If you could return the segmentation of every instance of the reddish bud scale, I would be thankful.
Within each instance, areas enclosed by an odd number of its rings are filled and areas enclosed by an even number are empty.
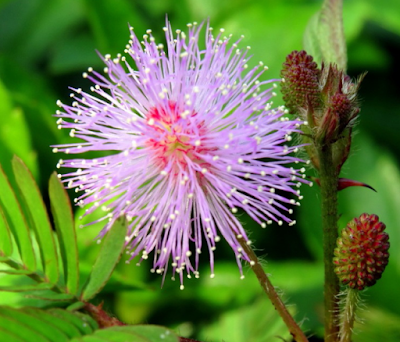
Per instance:
[[[330,100],[331,104],[331,106],[334,110],[335,114],[340,118],[343,118],[347,116],[349,112],[353,109],[352,103],[349,98],[345,94],[341,93],[335,93]]]
[[[285,103],[291,114],[297,114],[300,108],[305,108],[309,107],[314,108],[318,108],[322,105],[320,96],[319,83],[320,70],[319,70],[317,65],[313,60],[312,56],[308,55],[305,51],[294,51],[288,55],[281,71],[281,76],[285,79],[282,83],[282,92]]]
[[[374,285],[378,279],[380,279],[385,268],[388,263],[389,236],[384,230],[386,227],[384,223],[380,222],[377,215],[362,214],[359,218],[356,218],[349,222],[347,226],[341,231],[341,236],[337,241],[337,246],[334,251],[334,255],[333,262],[336,266],[335,271],[341,282],[351,288],[361,290],[367,287]]]

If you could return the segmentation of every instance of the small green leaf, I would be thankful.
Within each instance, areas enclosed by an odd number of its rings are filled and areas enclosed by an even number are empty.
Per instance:
[[[25,292],[30,291],[47,290],[51,288],[53,284],[45,283],[33,283],[35,284],[22,285],[2,286],[0,286],[0,291],[13,292]]]
[[[100,338],[96,336],[90,335],[91,336],[86,336],[78,338],[73,338],[75,339],[70,340],[70,342],[108,342],[107,340]],[[141,342],[143,341],[139,341],[137,342]]]
[[[96,330],[92,335],[88,335],[82,338],[70,340],[72,342],[76,342],[80,341],[85,342],[93,342],[97,341],[106,342],[123,342],[127,341],[140,342],[179,342],[179,337],[170,330],[164,327],[152,325],[135,325],[133,326],[116,326],[108,328]]]
[[[81,325],[82,325],[84,329],[83,331],[94,331],[98,329],[99,329],[99,327],[96,321],[90,316],[77,311],[73,314],[81,321]]]
[[[18,268],[16,269],[11,268],[7,269],[0,269],[0,273],[15,275],[26,275],[33,274],[34,272],[20,268],[19,267],[24,267],[21,265],[17,264],[13,264],[13,266],[18,267]],[[8,263],[10,263],[13,261],[9,260],[8,259]]]
[[[25,326],[37,332],[45,338],[46,338],[50,341],[64,342],[68,342],[67,336],[52,324],[35,316],[21,310],[8,307],[0,306],[0,316],[6,317],[14,320],[19,322]]]
[[[79,302],[75,302],[67,307],[66,310],[71,311],[75,311],[80,309],[85,306],[85,303],[80,301]]]
[[[95,330],[99,328],[97,324],[90,316],[77,312],[73,312],[61,309],[55,308],[57,309],[51,309],[46,311],[53,315],[71,323],[79,330],[82,335],[90,334]]]
[[[8,225],[4,214],[0,206],[0,262],[2,259],[7,260],[9,256],[11,256],[13,248],[12,247],[12,242],[10,233]]]
[[[303,42],[304,48],[308,54],[312,55],[314,59],[320,66],[322,62],[336,64],[340,70],[346,71],[347,65],[347,56],[346,43],[344,35],[342,13],[342,0],[325,0],[320,11],[316,15],[312,17],[306,29]]]
[[[15,176],[19,189],[28,209],[33,224],[40,249],[43,267],[47,281],[53,284],[57,283],[59,275],[58,268],[58,259],[52,229],[50,224],[45,206],[38,188],[31,174],[20,158],[14,157],[12,161],[12,164]]]
[[[152,342],[178,342],[179,340],[178,336],[170,330],[164,327],[153,325],[133,325],[135,326],[123,327],[113,327],[112,330],[117,332],[122,331],[130,331],[135,333],[146,338]]]
[[[38,309],[29,307],[27,307],[23,310],[33,316],[38,317],[42,320],[48,322],[56,327],[60,330],[69,338],[77,337],[82,335],[79,330],[75,326],[75,325],[66,320],[63,319],[57,316],[52,314],[48,311]]]
[[[89,337],[97,338],[101,338],[101,341],[114,342],[123,342],[127,341],[144,342],[150,342],[150,340],[146,338],[134,333],[135,332],[125,331],[117,331],[117,333],[114,329],[111,328],[107,329],[103,329],[95,332],[95,334],[91,336],[88,336],[82,341],[89,342]]]
[[[27,326],[23,323],[19,321],[12,318],[8,317],[1,313],[0,314],[0,329],[5,330],[5,331],[14,335],[22,340],[22,341],[27,342],[33,341],[38,342],[50,342],[39,333],[33,329]]]
[[[104,239],[98,256],[93,266],[92,271],[83,289],[81,297],[82,300],[87,301],[97,294],[103,287],[111,275],[116,265],[119,260],[125,245],[126,227],[125,223],[119,218],[114,224]]]
[[[27,225],[16,197],[1,166],[0,167],[0,205],[7,220],[11,232],[14,237],[23,262],[26,269],[34,271],[36,268],[36,260],[32,245],[31,239]]]
[[[0,327],[0,336],[2,339],[3,340],[9,342],[25,342],[25,341],[11,333],[11,332],[5,330]]]
[[[49,188],[50,202],[56,230],[58,236],[61,255],[63,262],[65,282],[67,287],[68,293],[75,294],[78,292],[79,284],[79,270],[78,266],[79,260],[76,236],[74,224],[74,220],[70,203],[69,198],[62,184],[55,173],[50,176]]]
[[[71,302],[75,300],[76,299],[73,294],[59,293],[52,291],[46,291],[45,294],[42,290],[40,293],[31,292],[31,293],[25,295],[25,297],[30,298],[41,299],[39,300],[58,302]]]

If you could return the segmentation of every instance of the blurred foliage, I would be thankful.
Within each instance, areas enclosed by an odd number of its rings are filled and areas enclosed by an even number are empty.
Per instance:
[[[69,141],[68,132],[58,131],[53,117],[56,100],[69,101],[69,86],[87,89],[91,85],[80,76],[89,66],[100,69],[104,66],[95,51],[102,54],[122,52],[129,38],[128,23],[133,26],[138,36],[150,27],[157,39],[162,40],[166,14],[174,28],[184,28],[187,22],[209,19],[214,28],[224,27],[234,40],[245,34],[241,47],[252,46],[252,65],[261,60],[271,69],[262,77],[277,78],[286,55],[302,48],[302,36],[309,20],[321,5],[322,0],[183,0],[179,1],[169,0],[0,0],[0,161],[7,175],[11,173],[11,155],[16,154],[28,165],[44,193],[59,156],[52,154],[49,146]],[[368,74],[361,87],[362,110],[350,160],[345,164],[343,176],[365,182],[377,189],[377,194],[363,188],[344,190],[340,195],[341,227],[363,212],[374,213],[386,224],[392,246],[390,262],[382,279],[371,289],[367,291],[366,302],[372,305],[362,314],[368,324],[359,327],[353,341],[373,342],[377,340],[398,341],[400,337],[400,300],[395,296],[400,279],[400,175],[399,169],[400,153],[399,133],[400,121],[400,104],[398,100],[398,86],[400,50],[400,2],[396,0],[346,0],[344,4],[344,24],[348,50],[348,73],[354,77],[366,70]],[[129,266],[121,262],[102,296],[106,307],[128,323],[150,323],[167,325],[183,335],[210,341],[273,341],[286,336],[285,330],[270,304],[260,296],[260,290],[252,274],[245,268],[246,278],[241,281],[230,247],[221,244],[216,254],[215,279],[208,279],[209,269],[207,257],[202,259],[200,280],[185,280],[185,291],[178,291],[179,284],[167,278],[160,290],[161,279],[149,273],[149,262],[136,267],[134,259]],[[240,216],[263,258],[269,260],[265,267],[272,276],[273,283],[281,289],[289,303],[298,304],[293,309],[315,342],[322,332],[322,251],[318,188],[303,188],[304,201],[296,212],[298,225],[294,227],[272,227],[263,231],[244,216]],[[79,251],[82,267],[90,270],[100,246],[93,242],[100,227],[90,226],[77,231]],[[0,293],[0,304],[34,303],[36,299]],[[149,288],[129,291],[133,283],[148,282]],[[83,214],[78,209],[75,217]]]

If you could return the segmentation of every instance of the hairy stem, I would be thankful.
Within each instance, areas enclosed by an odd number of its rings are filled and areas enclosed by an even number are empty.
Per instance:
[[[85,302],[85,304],[84,309],[91,315],[93,319],[95,319],[98,324],[100,328],[105,328],[115,326],[122,326],[126,325],[126,324],[118,320],[117,318],[109,316],[109,314],[104,311],[102,307],[103,307],[103,303],[101,303],[97,306],[87,302]]]
[[[340,332],[339,334],[340,338],[339,342],[351,342],[351,338],[354,324],[356,317],[356,310],[360,299],[359,295],[359,291],[356,289],[347,288],[344,300],[343,310],[340,325]]]
[[[281,299],[277,293],[274,287],[271,283],[267,275],[261,265],[256,255],[253,250],[246,242],[243,238],[240,238],[239,241],[244,251],[250,259],[250,265],[264,291],[267,295],[277,311],[283,320],[290,332],[296,342],[308,342],[308,340],[302,331],[289,312]]]
[[[338,335],[339,331],[338,320],[339,308],[337,296],[340,290],[339,281],[334,271],[334,265],[332,261],[334,254],[333,254],[338,236],[337,221],[338,217],[337,210],[337,198],[338,176],[336,169],[333,163],[332,148],[330,144],[325,144],[317,146],[318,156],[320,164],[319,174],[320,180],[322,207],[323,240],[325,275],[324,296],[325,312],[325,342],[334,342],[338,341]]]

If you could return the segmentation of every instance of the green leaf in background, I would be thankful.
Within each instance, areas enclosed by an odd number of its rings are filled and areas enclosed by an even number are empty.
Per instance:
[[[261,342],[279,340],[289,340],[290,334],[282,320],[276,312],[272,304],[263,297],[247,306],[244,306],[238,309],[226,312],[221,315],[218,320],[201,331],[200,340],[208,340],[210,335],[217,341],[241,342],[245,341],[252,342]],[[292,314],[294,310],[290,310]]]
[[[2,45],[13,52],[17,59],[25,65],[36,61],[56,42],[63,39],[64,35],[71,30],[77,25],[83,14],[83,10],[82,1],[54,0],[50,2],[37,0],[33,1],[20,1],[9,1],[9,5],[4,7],[0,17],[3,27],[4,36]],[[29,26],[29,34],[25,31]]]
[[[79,267],[78,269],[79,260],[75,229],[73,216],[69,198],[63,186],[56,173],[53,173],[50,178],[49,185],[49,193],[51,205],[51,208],[59,241],[59,245],[64,269],[64,277],[68,293],[75,294],[78,292],[79,284]]]
[[[357,310],[361,320],[355,324],[353,337],[354,342],[398,341],[400,341],[400,317],[388,311],[377,308],[377,307],[368,305],[366,309]]]
[[[0,151],[0,163],[3,167],[7,175],[11,176],[11,168],[10,161],[15,153],[23,159],[32,171],[36,178],[38,174],[36,155],[32,148],[30,133],[29,128],[22,111],[20,108],[15,108],[10,95],[1,81],[0,82]]]
[[[83,34],[76,37],[67,37],[63,40],[58,42],[54,50],[49,66],[51,72],[58,75],[74,72],[78,72],[80,73],[85,70],[90,66],[94,68],[102,67],[103,63],[96,53],[97,46],[92,37],[88,34]]]
[[[342,0],[325,0],[320,11],[312,17],[306,29],[303,42],[304,48],[307,52],[309,54],[313,56],[315,61],[321,66],[321,62],[336,64],[340,70],[346,71],[347,65],[347,55],[346,44],[343,30],[342,9]]]
[[[40,248],[40,252],[42,260],[43,269],[48,282],[52,284],[56,284],[59,278],[58,259],[52,228],[49,221],[46,209],[43,202],[40,192],[30,172],[20,158],[14,156],[12,163],[16,180],[21,194],[26,204],[35,232],[38,243]]]
[[[117,264],[124,249],[126,232],[127,228],[125,223],[119,218],[114,224],[106,235],[102,242],[101,249],[93,266],[92,271],[82,291],[81,299],[87,301],[97,294],[104,286],[111,275],[116,265]]]
[[[27,225],[16,197],[1,166],[0,167],[0,205],[9,225],[11,233],[14,237],[19,250],[20,255],[25,268],[32,271],[36,270],[36,258],[33,250],[32,243]]]
[[[23,117],[30,134],[30,143],[28,151],[35,157],[34,164],[25,156],[28,153],[22,154],[20,150],[26,138],[19,143],[21,146],[15,146],[16,150],[9,150],[9,157],[0,155],[1,160],[3,167],[7,166],[10,162],[14,154],[17,154],[26,164],[40,184],[39,176],[43,176],[43,181],[47,182],[48,176],[53,171],[59,157],[55,154],[51,152],[50,145],[58,141],[63,143],[63,132],[57,129],[53,115],[56,109],[54,105],[57,100],[57,95],[54,94],[54,85],[49,84],[43,77],[43,72],[38,72],[32,69],[27,69],[18,65],[14,55],[8,57],[0,53],[0,74],[7,89],[10,97],[17,108],[23,111]],[[21,134],[22,126],[13,126],[14,135]],[[10,175],[12,170],[10,165],[10,173],[6,170],[7,175]],[[12,141],[13,145],[18,145],[17,141]],[[40,188],[44,188],[45,184],[41,184]],[[68,91],[66,91],[64,96],[68,96]]]
[[[146,29],[145,24],[140,13],[136,10],[132,1],[128,0],[115,0],[111,2],[107,0],[85,0],[86,10],[90,25],[98,45],[97,48],[103,54],[109,53],[112,54],[120,53],[128,42],[129,36],[128,24],[134,26],[139,35],[144,34]]]
[[[370,19],[374,21],[389,31],[394,33],[400,36],[400,23],[399,19],[400,7],[400,2],[396,0],[386,0],[383,7],[382,1],[378,0],[371,0],[365,3],[369,4],[368,12]],[[357,2],[361,3],[365,1],[359,0]]]

